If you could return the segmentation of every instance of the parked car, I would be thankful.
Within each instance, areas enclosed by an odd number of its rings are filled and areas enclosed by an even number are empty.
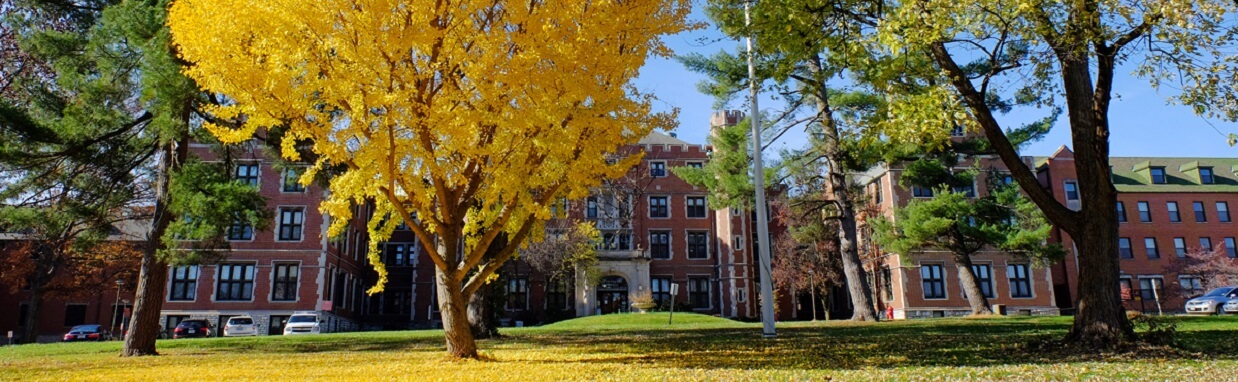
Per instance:
[[[63,342],[86,341],[105,341],[111,339],[111,334],[104,328],[100,325],[96,324],[92,324],[88,325],[80,325],[72,327],[63,337]]]
[[[209,337],[215,334],[214,328],[209,321],[200,319],[183,320],[176,326],[173,332],[173,339],[187,338]]]
[[[237,316],[228,319],[223,329],[223,335],[227,337],[234,336],[254,336],[258,335],[257,326],[251,316]]]
[[[320,322],[317,315],[312,313],[298,313],[289,317],[284,329],[284,335],[305,334],[317,334],[321,332]]]
[[[1232,299],[1225,304],[1222,309],[1225,314],[1238,314],[1238,298]]]
[[[1187,314],[1224,314],[1223,308],[1231,299],[1238,298],[1238,287],[1232,286],[1226,286],[1213,289],[1201,296],[1187,301],[1185,305]],[[1238,312],[1238,308],[1234,311]]]

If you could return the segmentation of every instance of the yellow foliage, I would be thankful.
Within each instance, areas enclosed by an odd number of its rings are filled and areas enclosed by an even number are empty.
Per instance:
[[[605,178],[621,177],[634,162],[630,159],[607,165],[605,156],[657,129],[673,127],[674,113],[653,113],[652,98],[629,85],[649,55],[667,56],[671,53],[658,38],[685,30],[688,0],[653,0],[521,2],[467,0],[414,3],[386,0],[327,1],[313,0],[178,0],[170,7],[169,26],[180,56],[191,64],[184,71],[205,90],[225,95],[232,102],[210,111],[219,116],[244,118],[242,129],[209,124],[204,127],[227,143],[246,140],[260,127],[287,126],[282,155],[297,160],[293,140],[307,140],[319,158],[309,173],[340,165],[347,169],[330,180],[330,193],[320,210],[333,217],[328,235],[337,235],[348,227],[352,203],[375,201],[379,218],[388,216],[389,226],[369,225],[371,244],[389,238],[392,225],[405,221],[424,244],[438,236],[441,248],[425,245],[436,265],[459,279],[482,263],[482,253],[498,231],[517,238],[550,217],[550,202],[561,196],[581,197]],[[385,279],[376,248],[372,244],[370,260]]]

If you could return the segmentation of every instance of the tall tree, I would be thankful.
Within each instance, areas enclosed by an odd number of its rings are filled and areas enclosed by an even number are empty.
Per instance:
[[[961,173],[953,173],[939,160],[922,159],[908,164],[899,184],[914,185],[934,190],[932,199],[914,200],[904,207],[895,209],[893,221],[880,216],[873,221],[875,242],[909,261],[917,252],[945,250],[952,255],[960,282],[973,314],[992,314],[987,297],[981,288],[971,258],[982,250],[998,250],[1041,266],[1060,259],[1063,252],[1058,244],[1043,245],[1051,229],[1035,205],[1019,194],[1018,187],[1001,184],[996,176],[990,177],[988,191],[981,196],[972,188],[979,169]]]
[[[283,154],[295,160],[298,154],[288,138],[307,140],[319,157],[309,172],[340,164],[345,169],[331,180],[330,193],[321,209],[335,218],[329,233],[338,235],[350,217],[350,204],[372,198],[379,217],[368,226],[372,245],[388,238],[397,224],[404,221],[423,244],[434,265],[448,353],[457,358],[477,358],[477,348],[467,320],[467,301],[551,215],[551,204],[561,197],[582,198],[604,178],[620,177],[641,158],[634,156],[609,164],[606,155],[636,141],[656,127],[671,127],[674,115],[651,112],[651,98],[628,86],[650,53],[664,56],[671,53],[657,38],[689,28],[684,21],[691,5],[686,1],[562,2],[444,1],[416,6],[375,0],[349,2],[293,1],[266,2],[183,0],[172,4],[170,26],[180,54],[192,64],[185,71],[207,90],[227,95],[233,103],[212,110],[221,117],[243,116],[249,123],[238,128],[209,123],[205,127],[228,143],[248,139],[259,126],[288,126]],[[378,269],[379,282],[370,292],[381,291],[387,273],[373,247],[369,261]],[[497,254],[486,257],[487,248],[501,235],[509,240]]]
[[[24,199],[23,203],[44,209],[52,206],[39,196],[69,191],[74,203],[89,207],[98,216],[115,213],[115,203],[142,200],[151,220],[146,236],[135,298],[133,326],[125,340],[123,355],[154,355],[169,260],[175,263],[201,261],[203,253],[213,256],[224,254],[223,230],[237,220],[247,220],[260,226],[267,221],[260,212],[263,202],[254,189],[229,180],[225,165],[188,162],[191,113],[210,118],[200,107],[213,100],[200,94],[194,84],[180,73],[180,63],[171,49],[165,25],[167,2],[112,1],[104,0],[77,2],[22,2],[23,8],[3,21],[17,31],[25,58],[36,60],[49,70],[27,71],[10,90],[0,111],[0,128],[7,139],[0,146],[0,160],[13,187],[6,187],[5,200]],[[182,246],[180,239],[190,240],[191,246]]]
[[[1137,65],[1135,73],[1150,79],[1154,87],[1167,80],[1180,90],[1174,99],[1194,108],[1199,114],[1232,120],[1238,117],[1238,93],[1228,83],[1238,71],[1238,58],[1226,52],[1238,39],[1232,19],[1236,4],[1221,0],[1148,2],[1132,0],[1109,1],[1089,0],[1062,2],[1053,1],[927,0],[886,4],[877,38],[895,57],[904,53],[927,54],[942,74],[930,96],[909,98],[900,107],[913,116],[926,116],[925,111],[940,110],[943,104],[962,106],[971,127],[983,132],[1022,189],[1052,223],[1076,240],[1079,261],[1078,312],[1065,341],[1092,347],[1108,347],[1135,336],[1122,307],[1118,280],[1116,192],[1109,174],[1109,108],[1114,90],[1115,69],[1127,62]],[[1082,203],[1080,210],[1070,210],[1041,187],[1033,171],[1021,162],[1015,147],[995,114],[994,95],[1015,94],[1038,99],[1040,104],[1053,103],[1060,97],[1068,114]],[[890,134],[915,133],[941,126],[926,122],[932,118],[907,118],[908,124]]]
[[[859,64],[867,54],[853,44],[867,26],[857,20],[856,13],[872,7],[869,1],[844,1],[826,4],[809,1],[761,1],[751,5],[752,22],[745,17],[750,3],[718,0],[708,2],[707,14],[728,35],[734,37],[751,36],[756,39],[757,72],[761,84],[771,83],[770,91],[783,97],[784,108],[776,113],[774,121],[787,129],[799,126],[816,128],[817,138],[813,142],[817,160],[823,162],[827,181],[821,198],[830,200],[837,209],[838,244],[850,297],[855,308],[852,320],[876,321],[871,289],[858,251],[856,209],[848,174],[855,169],[848,166],[848,149],[863,133],[839,122],[838,110],[833,100],[835,94],[850,92],[832,80]],[[709,75],[712,82],[701,87],[721,99],[727,99],[748,85],[741,56],[721,52],[709,58],[698,55],[688,56],[681,59],[689,68]]]
[[[837,255],[837,225],[830,224],[819,216],[817,209],[811,207],[814,197],[810,195],[796,199],[789,199],[784,196],[774,198],[775,221],[788,229],[772,238],[775,249],[771,261],[771,276],[776,287],[793,292],[793,296],[800,291],[809,291],[812,320],[816,320],[819,315],[816,309],[818,300],[825,309],[824,318],[829,319],[828,291],[831,287],[842,286],[845,280],[841,263],[841,257]]]

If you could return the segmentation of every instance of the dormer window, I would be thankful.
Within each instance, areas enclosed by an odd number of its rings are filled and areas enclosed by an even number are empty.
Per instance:
[[[1200,167],[1198,170],[1201,184],[1214,184],[1215,182],[1213,171],[1213,167]]]
[[[1152,183],[1157,184],[1163,184],[1167,183],[1167,179],[1164,167],[1151,167],[1150,172]]]

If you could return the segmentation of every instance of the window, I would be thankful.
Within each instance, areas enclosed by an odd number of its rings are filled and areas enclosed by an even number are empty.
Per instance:
[[[964,136],[965,130],[963,126],[959,125],[955,125],[952,129],[951,132],[951,136],[954,137],[960,137]]]
[[[1078,201],[1080,200],[1077,183],[1076,181],[1066,181],[1064,184],[1065,197],[1067,201]]]
[[[382,293],[383,297],[383,302],[382,310],[383,314],[396,314],[405,315],[410,314],[411,310],[412,294],[412,290],[387,290]]]
[[[170,290],[169,301],[194,301],[196,294],[196,282],[199,274],[199,270],[198,266],[180,266],[172,268],[172,277]]]
[[[293,263],[278,263],[273,265],[273,277],[274,283],[272,297],[272,301],[293,301],[297,300],[297,295],[299,271],[299,264]]]
[[[953,187],[953,192],[958,193],[963,193],[967,197],[976,197],[975,186],[974,188],[974,184],[969,184],[958,187]]]
[[[695,169],[703,169],[703,163],[701,162],[686,162],[686,167],[687,167]]]
[[[893,299],[892,277],[893,277],[891,269],[887,266],[881,268],[881,273],[882,281],[881,285],[884,299],[884,301],[892,301]]]
[[[1130,276],[1120,276],[1119,283],[1121,296],[1119,297],[1123,300],[1132,300],[1132,281]]]
[[[1230,214],[1229,214],[1227,202],[1217,202],[1216,204],[1218,219],[1219,222],[1227,222],[1225,223],[1231,222]]]
[[[1205,222],[1207,221],[1205,212],[1203,202],[1195,201],[1197,202],[1193,202],[1193,206],[1195,214],[1195,218],[1197,222]]]
[[[943,268],[941,264],[921,264],[921,274],[925,299],[946,299],[945,290]]]
[[[560,198],[551,203],[551,215],[555,217],[566,217],[568,213],[569,203],[566,198]]]
[[[1187,251],[1185,243],[1185,239],[1181,237],[1175,237],[1173,239],[1176,257],[1184,257]]]
[[[1003,174],[1001,178],[1001,184],[1005,186],[1008,186],[1014,184],[1015,182],[1012,175],[1007,173],[1008,174]]]
[[[394,266],[400,266],[413,265],[412,255],[415,250],[415,244],[405,243],[389,243],[385,246],[384,261],[388,264]]]
[[[586,201],[586,218],[593,219],[598,218],[598,210],[597,201],[595,197],[589,197]]]
[[[552,279],[547,280],[546,307],[550,310],[566,310],[569,308],[567,296],[568,296],[568,290],[567,283],[562,280]]]
[[[302,239],[302,228],[304,224],[304,207],[279,207],[279,221],[278,240],[283,241],[296,241]]]
[[[1141,298],[1146,301],[1155,301],[1164,299],[1163,282],[1163,278],[1160,276],[1139,276],[1139,281],[1141,292]]]
[[[1159,258],[1159,253],[1156,242],[1155,238],[1147,237],[1145,241],[1146,254],[1149,259],[1155,259]]]
[[[911,188],[913,197],[922,198],[930,198],[934,196],[934,192],[931,188],[913,185]]]
[[[1201,249],[1207,251],[1211,251],[1213,248],[1211,241],[1209,237],[1201,237],[1199,240]]]
[[[651,218],[669,218],[668,197],[664,196],[651,196],[649,199],[649,213]]]
[[[689,300],[694,309],[710,309],[710,283],[708,277],[690,277],[688,280]]]
[[[1176,202],[1167,202],[1167,207],[1169,215],[1169,222],[1181,222],[1180,217],[1178,209],[1178,206]]]
[[[690,196],[686,198],[687,212],[687,218],[706,218],[706,198],[697,196],[698,197]]]
[[[1184,292],[1187,296],[1196,296],[1202,294],[1203,290],[1202,282],[1202,278],[1198,276],[1188,275],[1178,275],[1179,284]]]
[[[672,281],[670,277],[653,277],[651,280],[651,294],[654,301],[660,307],[669,307],[673,298],[670,293]]]
[[[650,236],[650,254],[653,259],[668,259],[671,257],[670,250],[670,231],[651,231]]]
[[[1117,216],[1117,221],[1121,223],[1127,222],[1126,212],[1125,210],[1124,203],[1120,201],[1116,202]]]
[[[253,227],[248,223],[238,219],[234,221],[228,230],[227,236],[228,240],[238,241],[239,240],[253,240]]]
[[[631,236],[628,232],[617,233],[609,232],[604,234],[603,235],[603,242],[600,249],[609,250],[631,250]]]
[[[743,237],[739,235],[734,235],[732,239],[732,249],[735,251],[742,251],[744,247]]]
[[[1032,294],[1027,264],[1011,264],[1007,266],[1007,270],[1010,283],[1011,298],[1031,298]]]
[[[1130,240],[1131,239],[1123,237],[1119,239],[1119,250],[1120,258],[1127,259],[1132,259],[1133,257]]]
[[[666,173],[665,162],[650,162],[650,175],[653,177],[665,177]]]
[[[526,310],[528,306],[528,299],[527,278],[521,277],[513,277],[508,280],[507,286],[508,300],[506,308],[509,310]]]
[[[1235,244],[1235,237],[1227,237],[1223,239],[1226,248],[1226,252],[1228,257],[1233,258],[1238,257],[1238,252],[1237,254],[1238,248]]]
[[[218,283],[216,297],[216,301],[245,301],[252,300],[253,287],[255,268],[255,264],[221,264],[217,266],[217,275]]]
[[[282,178],[282,192],[305,192],[305,186],[300,183],[299,179],[304,172],[306,168],[297,167],[285,169]]]
[[[704,259],[708,258],[707,247],[707,239],[708,233],[701,231],[689,231],[687,234],[687,255],[688,259]]]
[[[1201,184],[1211,184],[1216,183],[1213,174],[1213,167],[1201,167],[1197,170],[1199,171],[1200,180]]]
[[[1140,201],[1137,205],[1138,205],[1138,209],[1141,222],[1151,222],[1150,212],[1149,210],[1149,206],[1147,202]]]
[[[972,264],[972,270],[976,277],[976,281],[984,296],[988,298],[996,298],[993,290],[991,272],[991,267],[986,264]]]
[[[87,308],[87,304],[66,304],[65,309],[64,326],[68,327],[80,325],[85,323]]]
[[[243,163],[236,166],[234,176],[237,181],[254,186],[258,186],[260,174],[259,171],[259,165],[256,163]]]
[[[1151,167],[1150,171],[1152,183],[1157,184],[1163,184],[1167,183],[1167,179],[1164,167]]]

